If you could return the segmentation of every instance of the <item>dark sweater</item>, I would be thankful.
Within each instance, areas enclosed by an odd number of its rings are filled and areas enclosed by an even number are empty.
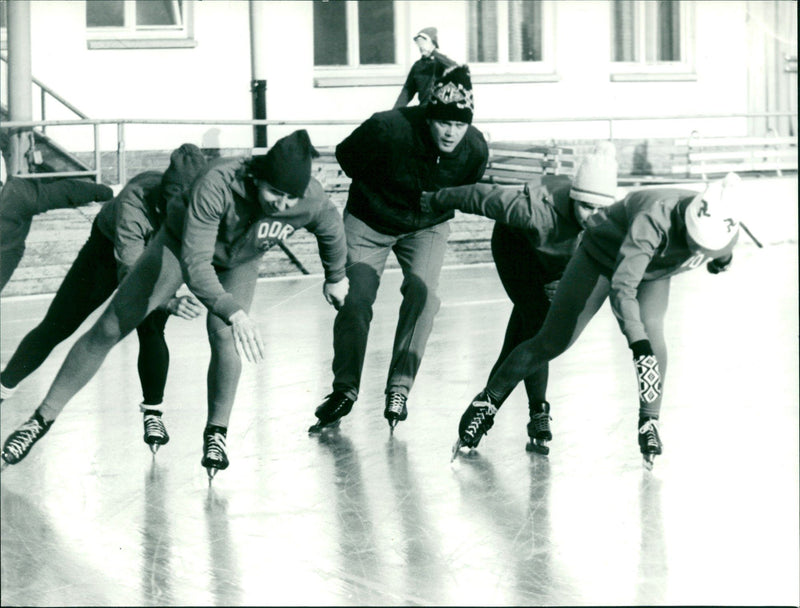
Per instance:
[[[475,184],[483,175],[488,159],[488,146],[481,132],[470,124],[462,140],[452,153],[441,154],[431,135],[423,107],[417,106],[377,113],[364,122],[336,147],[336,157],[341,167],[352,180],[348,196],[346,210],[375,230],[390,235],[409,233],[447,221],[455,215],[451,209],[443,212],[423,211],[420,207],[420,196],[423,191],[435,191],[445,187]]]

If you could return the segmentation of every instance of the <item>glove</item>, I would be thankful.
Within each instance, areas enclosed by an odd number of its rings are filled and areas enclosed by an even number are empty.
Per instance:
[[[323,286],[323,294],[327,302],[333,306],[338,311],[343,305],[349,289],[349,282],[346,276],[345,278],[337,282],[325,282]]]
[[[551,282],[544,285],[544,291],[546,296],[550,302],[552,302],[557,291],[559,284],[559,279]]]
[[[657,359],[648,340],[641,340],[631,344],[638,383],[639,397],[640,403],[649,404],[657,400],[660,396],[662,392],[662,380]]]
[[[732,261],[732,254],[726,258],[722,258],[714,259],[708,262],[707,267],[708,272],[715,275],[728,270],[730,265]]]
[[[166,305],[166,309],[169,314],[188,320],[194,319],[202,313],[203,307],[197,299],[190,295],[177,296],[170,299]]]

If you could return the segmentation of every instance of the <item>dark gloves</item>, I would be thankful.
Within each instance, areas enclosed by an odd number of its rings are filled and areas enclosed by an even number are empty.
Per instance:
[[[707,268],[708,272],[715,275],[728,270],[730,265],[732,261],[732,253],[727,258],[723,258],[714,259],[707,263]]]
[[[433,211],[432,202],[433,196],[436,192],[426,192],[422,191],[420,198],[420,208],[421,212],[425,213],[429,213]]]
[[[657,400],[660,396],[662,392],[662,380],[657,359],[648,340],[640,340],[630,345],[633,355],[638,382],[640,403],[649,404]]]

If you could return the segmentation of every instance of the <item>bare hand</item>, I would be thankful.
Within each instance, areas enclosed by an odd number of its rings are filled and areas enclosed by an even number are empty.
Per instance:
[[[171,314],[180,318],[188,320],[194,319],[202,313],[203,307],[197,299],[190,295],[174,297],[169,300],[166,306],[166,310]]]
[[[551,282],[544,285],[545,294],[549,301],[552,302],[558,289],[559,282],[560,281],[556,280]]]
[[[343,305],[349,289],[349,282],[346,276],[345,278],[337,282],[325,282],[323,286],[323,294],[327,302],[333,306],[338,311]]]
[[[264,345],[257,327],[253,321],[244,310],[239,310],[230,317],[229,322],[231,323],[236,351],[240,358],[242,358],[252,363],[259,363],[264,360]]]

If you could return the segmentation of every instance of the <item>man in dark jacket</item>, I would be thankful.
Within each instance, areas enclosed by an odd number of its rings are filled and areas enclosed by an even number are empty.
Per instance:
[[[82,206],[91,202],[101,202],[113,198],[112,189],[108,186],[75,179],[63,179],[48,183],[43,183],[34,179],[11,177],[0,193],[0,292],[5,287],[23,256],[25,248],[25,241],[30,229],[33,217],[50,210]]]
[[[338,312],[334,325],[333,391],[314,413],[320,421],[309,430],[313,431],[334,423],[350,411],[358,395],[373,305],[389,252],[393,250],[403,272],[402,297],[391,362],[385,389],[386,403],[384,414],[391,427],[407,417],[406,399],[415,379],[440,301],[436,293],[453,211],[425,212],[420,207],[420,193],[450,186],[473,184],[482,177],[488,158],[488,147],[482,133],[471,125],[474,107],[468,67],[458,66],[447,72],[437,82],[428,105],[376,113],[337,146],[336,157],[342,168],[352,179],[344,215],[347,249],[347,273],[350,289],[344,305]]]
[[[420,106],[429,101],[434,84],[448,68],[454,67],[457,63],[439,51],[437,30],[434,26],[421,29],[414,38],[421,54],[421,58],[413,64],[410,70],[405,83],[394,105],[394,109],[407,106],[417,94]]]

